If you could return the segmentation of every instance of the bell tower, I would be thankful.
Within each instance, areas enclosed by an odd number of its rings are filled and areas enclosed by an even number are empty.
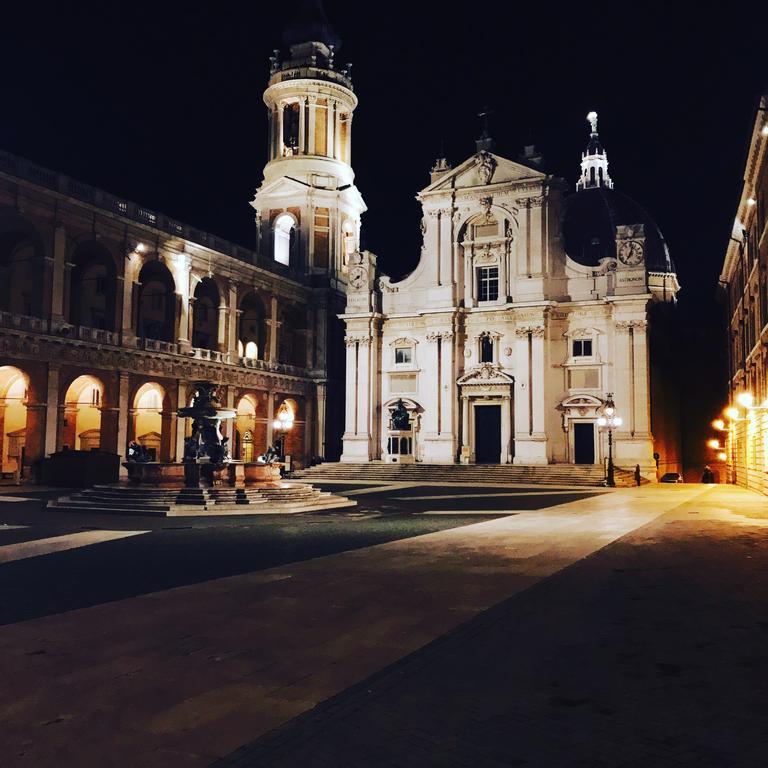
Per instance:
[[[276,49],[270,59],[270,77],[264,96],[268,117],[268,161],[264,169],[264,180],[251,204],[256,210],[259,258],[263,262],[274,261],[301,275],[328,276],[335,287],[344,291],[349,256],[359,249],[360,218],[366,207],[355,185],[351,161],[352,117],[357,104],[351,78],[351,64],[337,65],[335,55],[341,43],[327,19],[319,0],[304,0],[283,37],[286,52]]]
[[[607,154],[600,141],[597,128],[598,114],[593,111],[586,116],[591,128],[589,141],[586,150],[582,153],[581,170],[581,177],[576,186],[577,191],[598,187],[613,188],[613,183],[608,173],[608,163]]]

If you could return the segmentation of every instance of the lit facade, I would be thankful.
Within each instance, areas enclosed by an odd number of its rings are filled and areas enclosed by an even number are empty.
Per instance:
[[[679,287],[674,267],[661,233],[643,208],[613,187],[606,152],[599,140],[596,114],[589,113],[590,131],[576,191],[569,195],[566,181],[543,172],[541,159],[531,146],[516,162],[495,154],[487,132],[477,143],[477,153],[454,168],[441,158],[432,169],[431,182],[421,193],[423,246],[414,272],[397,282],[380,273],[374,253],[354,253],[350,267],[346,322],[347,390],[343,461],[425,462],[430,463],[601,464],[607,455],[607,437],[598,423],[610,392],[624,423],[613,433],[616,464],[654,478],[659,471],[680,471],[678,428],[673,399],[664,394],[662,369],[654,363],[664,356],[664,330]]]
[[[768,94],[764,94],[759,101],[754,120],[740,198],[720,278],[727,302],[730,404],[724,417],[725,452],[730,481],[768,494],[768,343],[768,177]]]
[[[280,439],[299,467],[314,458],[334,458],[340,455],[344,376],[343,330],[338,315],[344,311],[346,259],[357,250],[363,201],[356,189],[350,161],[352,115],[357,102],[347,70],[334,67],[333,46],[321,28],[318,42],[306,42],[317,30],[297,26],[287,32],[285,60],[273,57],[265,95],[269,126],[268,163],[252,204],[256,222],[256,249],[247,249],[197,230],[159,213],[6,153],[0,153],[0,447],[3,472],[34,480],[44,457],[61,449],[86,450],[96,448],[125,456],[128,443],[137,439],[160,461],[182,460],[186,423],[175,412],[190,403],[196,379],[217,381],[224,405],[237,410],[237,419],[224,425],[233,457],[250,461]],[[287,434],[275,435],[276,416],[289,413]]]

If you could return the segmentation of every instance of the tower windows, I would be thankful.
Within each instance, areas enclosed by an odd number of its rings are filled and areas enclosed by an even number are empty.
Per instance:
[[[477,268],[477,278],[478,300],[481,302],[497,300],[499,295],[499,270],[498,266],[486,266]]]
[[[273,255],[276,262],[286,265],[290,265],[290,259],[291,245],[295,223],[293,217],[288,214],[283,213],[276,218],[273,231],[274,239],[274,250]]]
[[[284,106],[283,111],[283,143],[286,148],[288,154],[297,154],[299,147],[299,135],[300,107],[297,101]]]

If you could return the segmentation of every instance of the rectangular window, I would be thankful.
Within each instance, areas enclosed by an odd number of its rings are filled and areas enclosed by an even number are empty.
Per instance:
[[[595,367],[581,367],[568,370],[568,389],[598,389],[600,384],[599,379],[599,369]]]
[[[477,269],[478,299],[480,302],[497,300],[499,295],[499,282],[498,273],[499,271],[497,266],[481,267]]]
[[[573,357],[591,357],[593,353],[592,350],[592,339],[586,340],[573,340]]]
[[[412,364],[412,347],[399,347],[395,349],[395,364]]]

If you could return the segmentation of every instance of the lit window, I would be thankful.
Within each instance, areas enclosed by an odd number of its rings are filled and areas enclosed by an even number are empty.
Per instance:
[[[592,340],[588,339],[589,340],[573,340],[573,357],[591,357],[593,353]]]
[[[498,299],[499,289],[498,266],[492,266],[490,267],[481,267],[477,269],[478,295],[479,301],[494,301]]]
[[[290,261],[290,255],[291,235],[294,225],[294,220],[289,214],[282,214],[275,219],[274,230],[274,260],[285,265],[289,265]]]
[[[245,347],[245,357],[249,359],[257,359],[257,346],[255,342],[249,341]]]
[[[397,347],[395,350],[395,364],[412,364],[412,347]]]

